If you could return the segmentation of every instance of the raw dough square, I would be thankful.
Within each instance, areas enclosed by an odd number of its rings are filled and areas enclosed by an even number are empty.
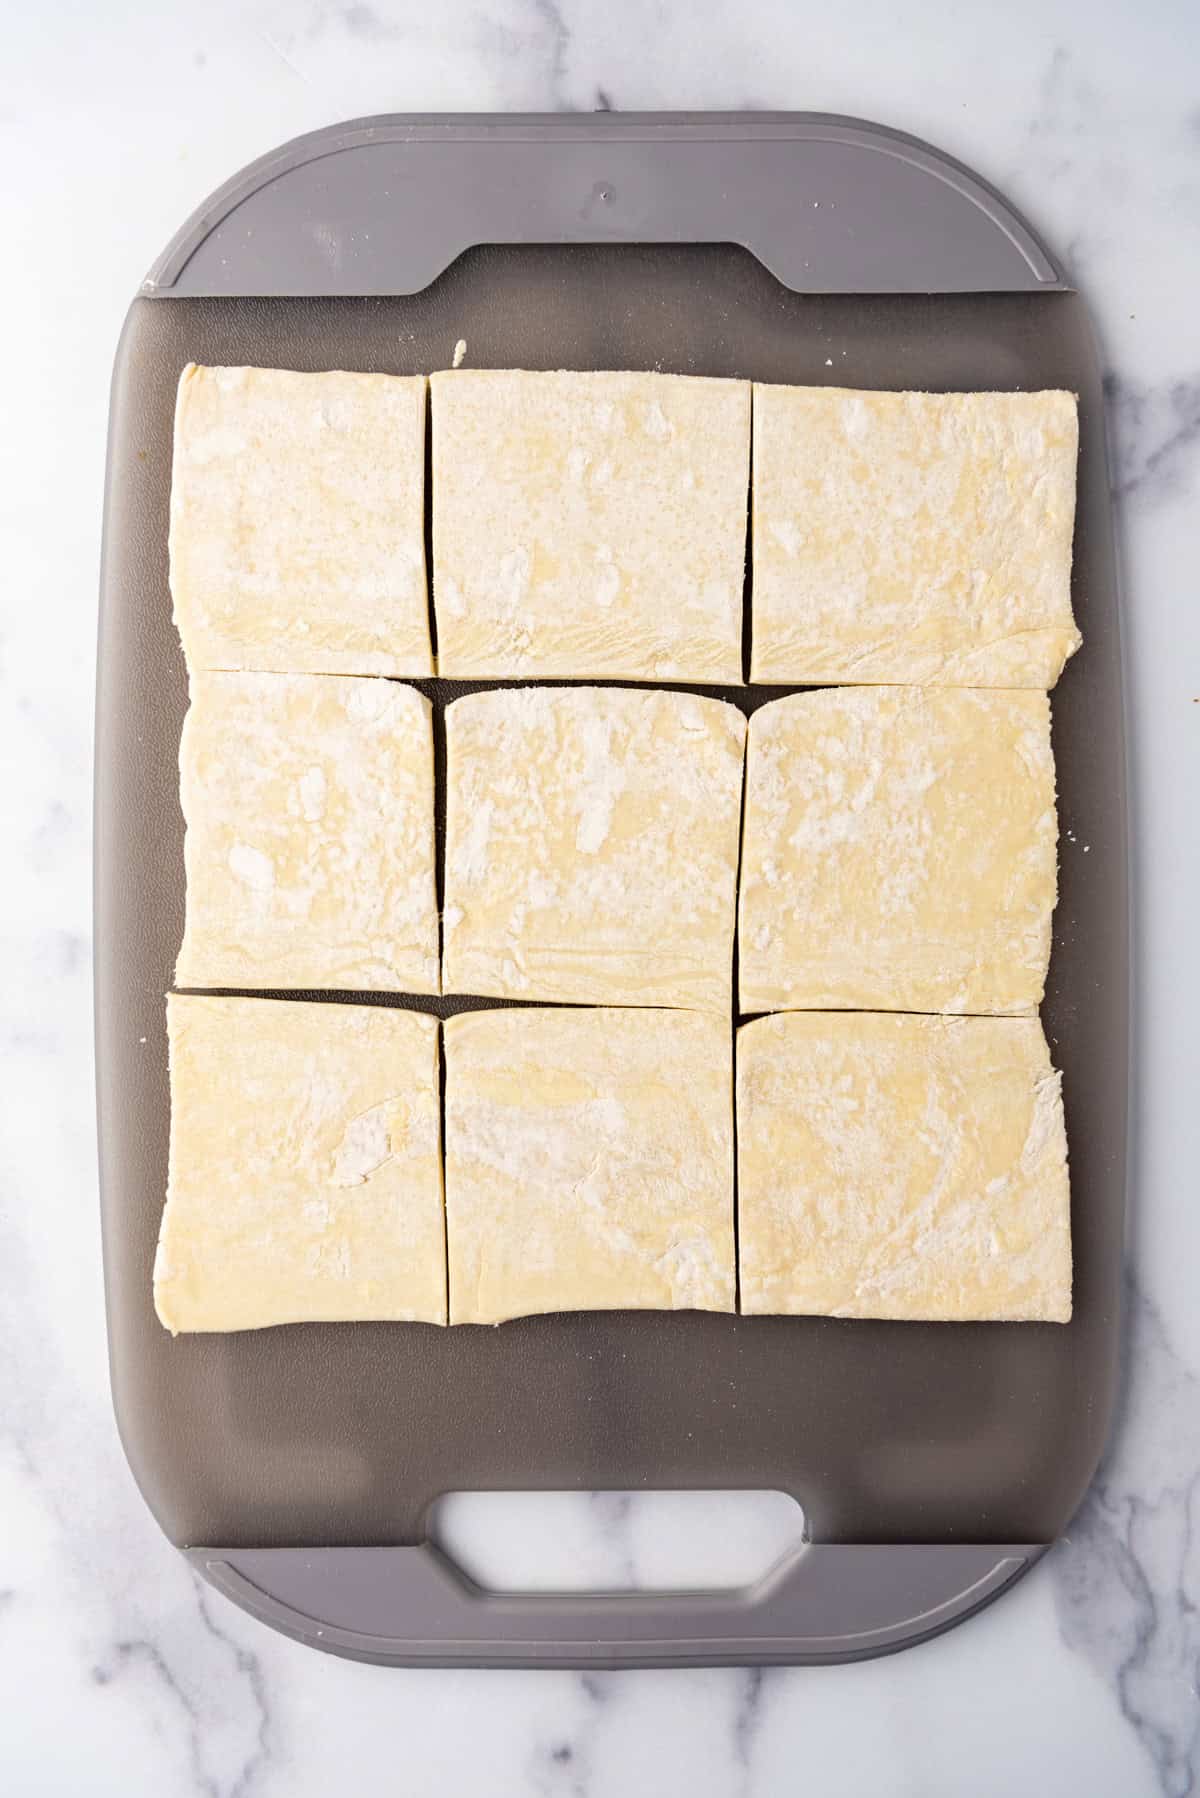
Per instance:
[[[447,708],[447,812],[444,935],[444,991],[503,997],[729,1011],[745,720],[737,708],[720,701],[676,692],[587,687],[502,690],[465,696]]]
[[[440,1154],[437,1019],[397,1008],[174,994],[167,999],[172,1111],[168,1192],[154,1270],[154,1299],[160,1321],[173,1332],[241,1330],[288,1322],[378,1319],[446,1322],[444,1222]]]
[[[1072,615],[1070,589],[1078,433],[1075,396],[1066,392],[941,394],[868,392],[755,384],[754,392],[752,681],[767,683],[897,683],[1049,689],[1081,640]]]
[[[750,424],[750,386],[746,382],[646,373],[593,373],[460,370],[432,375],[434,590],[441,674],[450,677],[605,677],[740,684]]]
[[[759,1019],[739,1030],[737,1080],[740,1282],[742,1312],[933,1320],[1069,1320],[1072,1311],[1069,1181],[1060,1085],[1038,1019],[795,1013]]]
[[[451,1323],[490,1323],[533,1313],[591,1309],[695,1309],[733,1311],[735,1299],[733,1212],[732,1050],[729,1021],[689,1012],[526,1008],[463,1013],[446,1022],[446,1181]]]
[[[194,673],[180,751],[181,803],[186,822],[186,928],[175,974],[179,985],[439,992],[438,931],[434,870],[434,783],[430,703],[410,687],[383,680],[251,673]]]
[[[181,375],[176,406],[170,537],[171,586],[176,618],[189,668],[426,676],[433,674],[424,545],[425,378],[342,372],[308,373],[252,368],[189,367]]]
[[[757,710],[750,722],[739,920],[740,1005],[743,1013],[787,1008],[1026,1014],[1035,1011],[1044,989],[1057,884],[1055,785],[1048,698],[1040,692],[878,687],[838,688],[786,697]]]

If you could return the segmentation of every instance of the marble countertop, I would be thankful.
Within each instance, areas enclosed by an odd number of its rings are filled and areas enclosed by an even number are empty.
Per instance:
[[[6,866],[0,897],[6,976],[0,995],[0,1783],[13,1794],[314,1795],[337,1791],[578,1795],[922,1794],[1086,1791],[1095,1798],[1189,1794],[1200,1782],[1200,1487],[1200,1309],[1194,1298],[1200,1227],[1196,1074],[1200,612],[1194,594],[1200,553],[1200,14],[1182,0],[1014,0],[1004,10],[868,0],[851,9],[790,0],[697,6],[678,0],[490,0],[437,7],[408,0],[183,0],[157,9],[117,0],[103,10],[52,0],[4,13],[0,52],[8,76],[0,123],[7,165],[4,426],[0,436],[0,767]],[[1094,307],[1109,375],[1114,472],[1123,536],[1134,798],[1138,1019],[1135,1143],[1123,1396],[1110,1452],[1067,1538],[1002,1602],[946,1637],[895,1658],[840,1669],[587,1674],[396,1672],[326,1658],[268,1632],[194,1579],[145,1511],[117,1443],[108,1394],[97,1219],[91,1053],[89,838],[95,600],[109,368],[123,313],[147,265],[194,204],[246,161],[303,130],[378,110],[802,108],[870,117],[926,137],[1000,185],[1065,255]],[[594,1579],[649,1574],[662,1520],[622,1501],[580,1498],[555,1537],[562,1557]],[[668,1525],[670,1553],[705,1552],[704,1528],[680,1517]]]

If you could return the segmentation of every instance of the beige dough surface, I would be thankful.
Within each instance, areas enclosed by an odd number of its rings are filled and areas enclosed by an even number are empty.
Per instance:
[[[787,697],[760,708],[750,719],[739,919],[740,1008],[745,1013],[793,1008],[1028,1014],[1040,1003],[1048,964],[1057,882],[1057,827],[1049,700],[1038,692],[869,687],[832,689]]]
[[[434,599],[438,625],[439,669],[444,676],[669,679],[723,684],[742,682],[741,627],[749,466],[750,388],[747,382],[646,373],[596,373],[459,370],[432,375]]]
[[[1070,588],[1078,436],[1076,398],[1066,392],[938,394],[754,385],[752,681],[767,683],[900,683],[1050,689],[1081,640],[1072,615]]]
[[[745,720],[737,709],[721,701],[668,691],[582,687],[502,690],[465,696],[447,707],[447,826],[443,952],[445,992],[517,998],[729,1011]]]
[[[678,1011],[526,1008],[460,1014],[446,1021],[446,1189],[451,1323],[491,1323],[531,1313],[628,1308],[733,1310],[735,1298],[733,1214],[732,1051],[729,1020]]]
[[[341,372],[305,373],[257,368],[210,368],[187,365],[180,379],[176,408],[170,532],[170,568],[175,614],[189,668],[424,676],[432,674],[424,543],[425,378]]]
[[[173,1332],[242,1330],[289,1322],[377,1319],[446,1322],[444,1223],[440,1158],[437,1019],[395,1008],[174,994],[167,1001],[171,1089],[169,1185],[154,1271],[154,1299],[160,1321]]]
[[[430,705],[416,690],[387,680],[249,673],[194,673],[180,751],[181,804],[186,822],[186,927],[175,973],[178,985],[439,992],[438,931],[434,869],[434,780]]]
[[[1030,1019],[795,1013],[758,1019],[739,1030],[737,1084],[741,1311],[917,1320],[1068,1320],[1072,1314],[1069,1182],[1059,1074],[1052,1069],[1040,1022]]]

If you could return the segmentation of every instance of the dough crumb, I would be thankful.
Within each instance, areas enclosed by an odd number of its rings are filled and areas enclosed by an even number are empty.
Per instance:
[[[457,369],[461,367],[467,352],[467,343],[465,339],[458,339],[455,345],[452,360],[452,368]]]

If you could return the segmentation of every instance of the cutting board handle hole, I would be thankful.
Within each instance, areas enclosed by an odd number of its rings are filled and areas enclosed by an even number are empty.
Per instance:
[[[806,1539],[804,1511],[792,1496],[777,1490],[455,1491],[439,1498],[430,1512],[429,1534],[443,1554],[479,1586],[496,1593],[645,1592],[740,1590],[753,1584]]]

